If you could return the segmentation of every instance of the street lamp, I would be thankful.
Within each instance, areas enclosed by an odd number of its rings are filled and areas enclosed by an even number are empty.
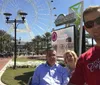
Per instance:
[[[24,23],[25,21],[25,16],[28,14],[21,11],[19,11],[18,14],[21,15],[22,19],[23,20],[17,20],[16,18],[13,20],[9,20],[11,15],[13,14],[9,13],[4,13],[4,14],[6,17],[6,23],[14,23],[14,30],[15,38],[15,42],[14,47],[15,45],[14,56],[14,64],[13,69],[16,69],[16,50],[17,52],[16,48],[17,50],[16,39],[16,35],[17,23]]]

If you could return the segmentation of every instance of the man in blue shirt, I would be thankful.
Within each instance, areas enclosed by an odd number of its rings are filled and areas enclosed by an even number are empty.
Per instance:
[[[68,73],[66,69],[60,65],[56,63],[57,59],[56,55],[56,51],[52,49],[53,50],[49,50],[47,53],[46,58],[46,63],[39,65],[36,69],[33,75],[32,80],[32,84],[30,85],[67,85],[69,80]]]

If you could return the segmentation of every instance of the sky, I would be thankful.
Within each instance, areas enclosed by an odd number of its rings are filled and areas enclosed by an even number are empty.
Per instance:
[[[0,0],[0,30],[4,30],[6,31],[13,36],[14,36],[14,24],[12,23],[7,24],[5,20],[6,20],[4,15],[3,14],[3,13],[8,12],[12,14],[12,16],[10,16],[10,20],[12,20],[16,19],[21,20],[21,16],[19,14],[18,16],[18,11],[22,11],[27,13],[28,15],[24,18],[26,19],[26,23],[22,24],[21,23],[17,23],[17,39],[20,39],[20,37],[22,41],[31,41],[31,39],[32,39],[37,35],[42,35],[46,32],[51,32],[53,28],[57,29],[60,27],[56,27],[54,23],[55,19],[61,14],[63,14],[67,15],[68,13],[68,11],[69,7],[70,7],[77,3],[81,1],[84,1],[84,9],[89,6],[94,5],[100,5],[100,0]],[[56,9],[53,8],[55,7]],[[56,15],[58,16],[53,16]],[[51,2],[52,1],[54,2]]]

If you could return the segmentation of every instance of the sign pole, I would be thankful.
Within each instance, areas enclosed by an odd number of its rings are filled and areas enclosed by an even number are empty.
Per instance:
[[[83,27],[83,7],[84,9],[83,4],[83,0],[82,3],[81,11],[81,15],[80,28],[80,33],[79,46],[79,57],[81,55],[82,51],[82,39]]]

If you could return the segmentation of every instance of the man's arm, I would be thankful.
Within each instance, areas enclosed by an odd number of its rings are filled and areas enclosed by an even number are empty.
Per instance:
[[[74,72],[73,72],[69,82],[68,85],[84,85],[85,81],[84,76],[84,68],[83,70],[84,66],[83,59],[81,56],[78,61]]]
[[[36,69],[33,75],[32,80],[32,84],[30,85],[39,85],[40,81],[39,83],[39,74],[38,76],[39,72],[38,74],[38,69]]]

